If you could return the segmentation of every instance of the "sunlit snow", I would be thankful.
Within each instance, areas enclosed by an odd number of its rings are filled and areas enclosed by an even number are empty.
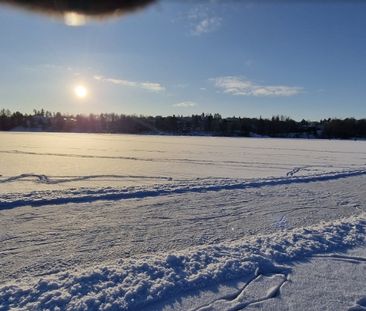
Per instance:
[[[320,296],[328,297],[323,305],[330,310],[360,310],[366,306],[362,284],[366,281],[365,275],[361,273],[366,266],[365,236],[366,222],[366,143],[361,141],[312,140],[114,135],[40,133],[0,133],[0,309],[51,310],[235,310],[259,308],[265,310],[319,310]]]

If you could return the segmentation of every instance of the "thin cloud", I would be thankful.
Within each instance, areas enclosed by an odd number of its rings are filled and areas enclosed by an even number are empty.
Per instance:
[[[222,22],[222,18],[213,14],[207,7],[200,7],[195,8],[190,11],[188,15],[188,19],[190,22],[191,30],[191,34],[195,36],[200,36],[200,35],[212,32],[216,30],[221,26]]]
[[[197,103],[190,101],[185,101],[183,102],[177,103],[173,105],[173,107],[186,108],[194,107],[197,106]]]
[[[209,80],[213,81],[215,86],[220,89],[225,93],[238,96],[261,96],[265,97],[272,96],[281,96],[285,97],[297,95],[303,91],[302,87],[291,86],[281,85],[261,85],[251,81],[242,77],[234,76],[226,76],[222,77],[219,77]]]
[[[207,17],[199,22],[194,28],[192,32],[193,35],[200,35],[206,33],[208,33],[214,31],[220,27],[222,18],[216,17]]]
[[[155,92],[161,92],[166,90],[166,88],[159,83],[151,82],[139,82],[126,80],[122,79],[110,78],[99,75],[94,75],[94,79],[98,81],[110,83],[126,87],[137,88]]]

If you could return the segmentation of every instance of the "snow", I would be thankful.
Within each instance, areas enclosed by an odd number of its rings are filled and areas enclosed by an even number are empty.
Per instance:
[[[248,308],[248,310],[304,310],[319,310],[319,304],[322,310],[340,310],[359,311],[365,309],[366,296],[365,289],[366,247],[359,247],[350,250],[346,253],[331,253],[324,255],[318,255],[314,256],[307,261],[295,266],[291,274],[290,282],[287,282],[281,289],[281,299],[277,299],[267,300]]]
[[[0,310],[237,310],[246,309],[281,310],[320,309],[337,310],[366,308],[362,285],[365,281],[366,177],[366,143],[358,141],[329,141],[278,139],[190,137],[29,133],[0,133],[0,267]]]
[[[302,260],[309,256],[326,251],[333,251],[363,243],[366,226],[366,214],[358,217],[352,217],[329,224],[323,223],[318,226],[293,230],[272,235],[258,236],[229,243],[188,249],[175,254],[142,256],[138,259],[121,259],[118,265],[98,266],[83,270],[75,270],[42,277],[34,282],[15,285],[4,284],[0,290],[0,299],[3,307],[34,309],[49,308],[87,309],[92,308],[103,310],[119,309],[124,310],[141,308],[145,305],[182,292],[186,289],[201,289],[211,284],[238,278],[242,275],[257,277],[261,274],[261,281],[269,284],[260,285],[270,288],[262,300],[272,298],[286,280],[291,269],[280,265],[296,260]],[[200,310],[221,310],[235,307],[240,308],[259,300],[255,288],[237,296],[235,300],[230,302],[217,300],[208,308],[204,307]],[[273,275],[264,279],[264,275]]]
[[[360,170],[351,170],[310,175],[311,176],[297,176],[287,173],[288,178],[268,178],[251,180],[205,179],[198,179],[188,182],[177,182],[166,185],[158,185],[147,187],[140,187],[114,188],[110,187],[102,188],[84,188],[59,191],[35,191],[28,193],[14,193],[7,195],[3,195],[0,201],[1,205],[0,209],[6,209],[28,205],[35,206],[49,205],[50,204],[56,205],[72,203],[92,202],[102,200],[118,200],[136,198],[141,198],[190,193],[217,192],[216,191],[255,188],[270,186],[334,180],[356,176],[366,175],[366,169]],[[73,178],[66,180],[52,180],[45,175],[27,174],[23,174],[18,176],[2,179],[0,182],[4,184],[29,177],[35,177],[38,183],[55,184],[62,182],[71,182],[75,180],[85,180],[92,177],[77,178]]]
[[[315,174],[334,171],[364,168],[366,155],[365,142],[359,141],[343,141],[323,140],[236,138],[120,135],[72,134],[50,133],[17,133],[0,133],[0,159],[2,179],[16,177],[27,174],[43,175],[56,183],[38,183],[39,177],[30,175],[22,177],[22,182],[1,184],[0,193],[26,191],[67,189],[73,187],[107,187],[111,185],[128,186],[155,185],[159,183],[165,183],[167,178],[174,180],[192,180],[196,178],[253,178],[284,177],[287,173],[299,175]]]

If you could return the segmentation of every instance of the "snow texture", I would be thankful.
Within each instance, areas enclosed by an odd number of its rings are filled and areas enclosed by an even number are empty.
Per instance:
[[[280,280],[281,285],[284,281],[289,268],[282,265],[298,260],[303,260],[307,257],[320,253],[340,250],[364,243],[366,223],[365,214],[355,217],[351,217],[330,223],[323,223],[316,226],[288,231],[270,235],[258,236],[229,243],[194,248],[172,254],[168,254],[145,256],[135,259],[120,260],[119,265],[101,266],[83,270],[73,270],[32,280],[21,284],[13,284],[9,283],[1,286],[0,291],[0,307],[5,310],[9,308],[33,309],[100,310],[138,310],[142,307],[172,295],[182,294],[185,289],[203,289],[211,284],[238,278],[247,275],[255,276],[269,274],[278,274],[275,278]],[[257,299],[252,290],[238,297],[238,308],[244,307],[248,300],[253,302]],[[270,289],[267,296],[274,296],[279,285],[272,287],[273,279],[266,280]],[[217,310],[221,308],[218,301]]]
[[[95,188],[89,189],[82,188],[65,191],[34,191],[30,193],[14,193],[7,195],[3,195],[0,199],[0,209],[7,209],[24,206],[60,205],[70,203],[79,203],[92,202],[102,200],[113,200],[132,199],[189,193],[200,193],[213,191],[258,188],[266,186],[272,186],[335,180],[349,177],[366,175],[366,169],[360,170],[351,170],[304,176],[294,176],[283,178],[268,178],[251,180],[209,179],[198,180],[191,182],[183,182],[144,187],[113,188],[111,187],[96,189]],[[44,175],[23,175],[8,178],[0,181],[0,183],[6,183],[21,179],[25,177],[36,177],[40,182],[49,183],[56,183]]]
[[[302,309],[306,306],[317,308],[321,303],[321,287],[314,291],[306,275],[320,286],[326,288],[329,300],[325,305],[327,310],[361,310],[366,309],[363,271],[360,265],[365,262],[366,198],[366,143],[358,141],[330,141],[279,139],[188,137],[38,133],[0,133],[0,310],[201,310],[239,310],[244,309],[285,310],[292,306]],[[344,272],[357,281],[357,295],[346,281],[347,290],[340,288]],[[337,266],[337,271],[329,272],[321,282],[316,275]],[[336,286],[340,298],[335,299],[328,285]],[[352,255],[344,252],[355,247],[362,249]],[[304,296],[299,297],[299,289],[304,288]],[[343,266],[351,263],[357,266]],[[210,292],[216,286],[219,290]]]

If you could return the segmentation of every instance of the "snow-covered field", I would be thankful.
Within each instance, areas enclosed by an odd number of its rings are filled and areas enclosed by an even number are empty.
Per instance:
[[[215,310],[366,310],[366,249],[365,244],[366,216],[366,142],[346,141],[148,136],[39,133],[0,133],[0,310]]]

